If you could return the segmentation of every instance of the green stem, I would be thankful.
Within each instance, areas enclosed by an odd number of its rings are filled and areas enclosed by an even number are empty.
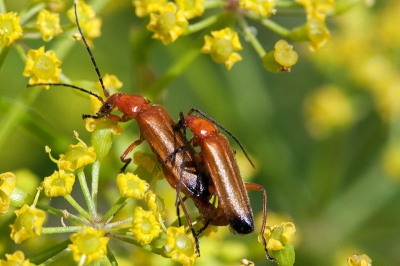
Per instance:
[[[47,212],[50,214],[52,214],[60,217],[64,217],[66,216],[66,219],[67,219],[73,222],[86,225],[90,225],[87,220],[81,218],[75,215],[67,213],[69,214],[67,216],[65,214],[66,213],[61,210],[39,203],[37,203],[36,206],[37,208]]]
[[[107,247],[107,258],[112,266],[117,266],[118,264],[118,263],[112,251],[109,246],[108,244]]]
[[[42,234],[52,234],[69,233],[76,232],[82,228],[81,226],[68,226],[64,227],[46,227],[42,228],[41,233]]]
[[[116,235],[114,234],[110,234],[109,237],[115,239],[131,244],[138,246],[142,248],[147,251],[160,255],[167,258],[167,257],[164,252],[164,249],[162,248],[157,248],[150,245],[147,245],[143,246],[131,237],[127,236]]]
[[[25,22],[32,18],[35,15],[42,9],[44,9],[46,5],[45,3],[38,3],[38,4],[32,7],[27,10],[20,13],[20,23],[21,25],[25,24]]]
[[[85,175],[83,171],[83,168],[79,168],[77,171],[78,179],[86,202],[89,210],[90,215],[92,216],[93,220],[97,220],[97,214],[95,208],[95,206],[88,187],[86,180]]]
[[[246,17],[247,17],[258,22],[267,28],[279,35],[286,38],[290,35],[290,30],[286,29],[286,28],[281,26],[275,22],[269,19],[263,18],[256,14],[251,12],[247,12],[249,13],[246,13]]]
[[[239,23],[242,28],[244,33],[246,37],[250,42],[260,57],[261,59],[266,53],[266,52],[257,38],[250,29],[246,21],[242,18],[243,19],[239,19]]]
[[[225,1],[206,1],[204,6],[206,10],[207,9],[211,9],[213,8],[226,6],[227,2]]]
[[[188,29],[185,33],[184,35],[188,35],[201,30],[210,26],[216,22],[217,22],[219,16],[217,15],[213,15],[215,16],[212,16],[200,21],[200,22],[194,24],[190,24],[188,27]]]
[[[72,242],[68,239],[58,244],[51,246],[49,249],[45,250],[34,256],[30,256],[29,258],[31,263],[33,263],[36,265],[46,266],[51,265],[56,265],[55,262],[61,258],[72,252],[70,251],[72,250],[68,249],[68,245]]]
[[[121,197],[122,198],[119,198],[117,202],[113,205],[103,218],[102,220],[107,223],[110,219],[114,217],[116,213],[118,213],[128,202],[129,198],[125,198]]]
[[[94,206],[97,213],[98,196],[99,174],[100,170],[101,162],[97,160],[93,163],[92,168],[92,198],[95,206]]]
[[[87,220],[92,221],[92,220],[88,213],[80,206],[78,202],[76,202],[74,198],[73,199],[71,195],[67,195],[63,197],[71,204],[71,206],[75,208],[79,213],[80,214],[87,219]]]
[[[9,46],[4,46],[1,48],[0,57],[0,72],[4,64],[6,58],[12,46],[11,45]]]

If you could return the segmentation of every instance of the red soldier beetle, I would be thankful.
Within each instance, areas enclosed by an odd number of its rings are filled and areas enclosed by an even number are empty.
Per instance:
[[[208,175],[211,179],[209,182],[209,189],[210,193],[218,198],[218,205],[212,210],[207,210],[208,205],[203,206],[203,201],[194,201],[200,212],[206,220],[205,226],[197,233],[199,234],[209,225],[223,226],[228,225],[238,234],[248,234],[254,231],[254,219],[249,199],[247,194],[247,190],[254,190],[261,191],[263,195],[263,219],[260,233],[263,243],[266,255],[269,260],[275,260],[269,255],[266,245],[266,240],[264,234],[266,224],[267,208],[267,195],[263,186],[253,183],[244,182],[235,158],[235,152],[231,147],[226,137],[218,130],[217,126],[221,128],[231,136],[237,142],[244,152],[250,163],[254,166],[243,147],[233,134],[220,124],[198,109],[192,108],[185,117],[181,111],[179,121],[176,127],[182,129],[185,137],[187,127],[194,134],[190,141],[194,147],[200,147],[200,151],[198,159],[205,168]],[[167,158],[169,159],[186,148],[182,146]],[[198,113],[201,117],[191,114],[194,112]]]
[[[191,231],[195,239],[196,251],[200,257],[199,243],[196,232],[194,230],[191,220],[184,204],[186,198],[192,198],[196,206],[200,206],[205,211],[213,212],[214,207],[209,201],[211,196],[208,190],[210,178],[205,176],[205,173],[195,159],[195,151],[192,146],[187,144],[186,138],[181,132],[176,130],[176,124],[165,108],[159,105],[151,105],[149,100],[139,95],[120,93],[110,95],[104,86],[102,77],[89,47],[80,27],[76,9],[76,3],[74,3],[76,21],[77,26],[96,72],[106,100],[95,93],[70,84],[56,83],[40,83],[29,85],[27,87],[45,85],[69,87],[84,92],[97,98],[103,105],[95,115],[90,115],[84,114],[81,118],[92,118],[96,119],[104,117],[119,122],[126,122],[133,119],[137,122],[140,132],[140,138],[129,145],[129,146],[120,157],[121,161],[125,163],[121,170],[123,172],[132,159],[126,158],[133,149],[144,141],[147,141],[162,167],[163,172],[170,185],[177,191],[177,199],[176,204],[179,217],[179,204],[184,212],[184,213]],[[172,160],[167,160],[168,156],[173,153],[176,149],[183,146],[186,148],[180,155],[176,154]],[[122,113],[122,117],[111,113],[114,109],[118,109]],[[181,196],[180,192],[184,192],[185,198]]]

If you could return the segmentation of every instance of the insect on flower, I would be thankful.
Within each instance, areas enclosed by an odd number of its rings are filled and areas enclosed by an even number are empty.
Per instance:
[[[209,205],[201,206],[197,206],[201,214],[206,221],[205,226],[197,233],[199,234],[209,225],[223,226],[228,225],[238,234],[248,234],[254,231],[254,219],[248,196],[246,190],[254,190],[261,191],[263,195],[263,220],[260,232],[260,236],[262,240],[267,258],[271,260],[274,260],[268,253],[266,246],[266,240],[264,234],[266,224],[267,208],[267,195],[265,189],[259,184],[243,182],[239,168],[235,158],[235,152],[230,146],[226,137],[220,133],[217,126],[221,128],[237,142],[242,149],[252,166],[255,167],[243,147],[234,135],[224,127],[213,119],[209,117],[198,109],[192,108],[186,117],[180,112],[180,119],[176,127],[182,129],[186,139],[186,128],[193,132],[193,137],[190,141],[194,147],[199,146],[201,150],[199,154],[201,163],[205,168],[208,175],[211,179],[209,182],[209,191],[213,191],[214,196],[218,197],[218,205],[209,211]],[[181,151],[185,151],[185,145],[172,153],[168,158],[169,161]],[[191,114],[194,112],[198,113],[201,117]],[[196,202],[201,205],[204,202]]]
[[[176,204],[179,217],[179,205],[182,208],[196,242],[196,251],[200,255],[198,240],[190,218],[184,204],[184,200],[179,192],[183,192],[187,198],[195,198],[198,203],[194,205],[205,206],[212,211],[212,205],[208,202],[211,196],[208,190],[208,183],[209,177],[204,177],[204,172],[195,159],[195,152],[193,147],[186,145],[187,141],[181,132],[177,131],[174,127],[176,123],[164,107],[155,104],[151,105],[149,100],[142,96],[122,93],[109,94],[104,85],[103,80],[92,53],[80,27],[76,10],[76,4],[74,2],[76,22],[77,26],[95,69],[105,97],[105,100],[97,94],[79,87],[70,84],[58,83],[41,83],[31,84],[27,86],[60,86],[67,87],[81,91],[97,98],[102,104],[100,110],[94,115],[83,114],[83,119],[88,118],[98,119],[103,117],[119,122],[126,122],[133,119],[137,122],[140,132],[140,138],[129,145],[120,158],[125,164],[121,170],[123,172],[132,159],[126,157],[133,149],[146,140],[162,167],[163,172],[170,185],[177,191],[177,199]],[[167,161],[167,157],[182,145],[186,147],[184,152],[176,155],[172,160]],[[118,109],[122,113],[122,117],[111,113],[114,109]]]

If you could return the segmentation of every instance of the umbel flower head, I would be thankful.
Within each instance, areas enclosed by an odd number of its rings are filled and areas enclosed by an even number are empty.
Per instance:
[[[58,171],[54,171],[54,172],[51,176],[47,177],[45,177],[43,182],[42,183],[42,187],[44,188],[45,194],[48,197],[53,197],[70,195],[73,186],[75,181],[75,177],[74,174],[68,173],[67,173],[63,170]]]
[[[0,174],[0,217],[6,213],[8,211],[10,203],[10,197],[14,188],[16,184],[16,178],[14,174],[10,172],[8,172]]]
[[[282,249],[290,243],[296,230],[296,229],[293,223],[289,222],[285,222],[278,226],[277,225],[271,226],[266,226],[266,228],[264,234],[267,244],[266,248],[269,250],[280,250]],[[261,242],[260,236],[259,238],[259,242]]]
[[[28,259],[25,260],[25,257],[22,251],[17,251],[12,254],[7,254],[5,255],[7,259],[6,261],[4,260],[0,260],[0,265],[9,266],[29,266],[30,264],[30,260]]]
[[[25,204],[20,210],[16,210],[15,212],[17,216],[14,224],[10,226],[12,230],[10,235],[16,244],[19,244],[25,240],[29,238],[38,236],[41,234],[41,230],[45,217],[45,213],[41,210],[35,208],[35,206],[29,206]]]
[[[84,264],[88,264],[93,261],[99,259],[103,256],[107,254],[107,246],[109,239],[108,237],[104,237],[105,231],[98,229],[94,229],[90,227],[84,226],[76,233],[71,235],[70,238],[72,244],[67,246],[72,250],[74,261],[83,261]]]
[[[372,266],[372,261],[369,257],[368,255],[364,254],[360,255],[354,254],[353,255],[349,257],[347,261],[348,265],[349,266]]]
[[[117,185],[119,189],[121,196],[123,197],[139,199],[143,199],[146,193],[150,186],[146,181],[140,179],[138,176],[129,172],[126,174],[120,173],[117,177]]]
[[[37,19],[36,26],[40,31],[43,40],[47,42],[53,39],[53,37],[58,35],[62,33],[62,28],[61,30],[60,23],[59,14],[55,13],[51,13],[48,11],[44,9],[42,9],[39,13]]]
[[[59,170],[66,170],[73,171],[86,165],[94,162],[96,158],[96,155],[93,147],[88,147],[82,140],[78,138],[78,135],[75,131],[75,136],[79,141],[77,145],[69,145],[68,150],[65,154],[61,154],[59,160],[56,160],[51,157],[52,160],[57,163]],[[51,152],[50,148],[46,147],[46,152],[50,153]]]
[[[135,12],[138,17],[144,17],[152,13],[158,12],[158,11],[161,7],[165,5],[166,1],[167,0],[133,0],[132,3],[135,7]]]
[[[61,72],[61,68],[57,68],[61,65],[61,61],[57,59],[54,51],[50,50],[46,52],[44,46],[43,46],[36,50],[29,50],[26,61],[25,68],[22,75],[30,77],[29,84],[44,83],[59,83],[59,76]],[[45,86],[46,89],[49,89],[49,86]]]
[[[138,242],[143,245],[149,245],[153,239],[158,237],[162,231],[161,226],[157,219],[155,215],[152,211],[145,211],[140,207],[136,207],[134,211],[132,223],[132,227],[130,230],[133,234]]]
[[[175,2],[178,7],[178,9],[183,11],[186,18],[187,19],[189,19],[200,16],[204,13],[205,7],[205,0],[175,0]]]
[[[20,19],[17,14],[18,13],[12,12],[11,12],[4,14],[0,14],[0,46],[4,45],[9,46],[13,41],[22,37],[22,29],[19,23],[20,23]]]
[[[180,263],[185,266],[189,266],[193,265],[195,260],[199,256],[195,251],[195,243],[193,235],[190,233],[186,235],[185,228],[182,226],[178,228],[176,227],[169,227],[167,230],[167,243],[164,247],[164,251],[167,256],[173,258],[171,259]]]
[[[239,41],[239,38],[237,32],[232,32],[230,28],[226,28],[219,31],[212,31],[211,34],[214,37],[206,36],[204,37],[205,43],[201,50],[202,53],[210,54],[211,58],[218,63],[225,63],[226,70],[230,70],[234,63],[238,61],[242,60],[242,58],[239,54],[235,52],[243,49]]]
[[[265,18],[269,17],[269,16],[275,12],[275,1],[273,0],[239,0],[239,3],[240,7],[244,9],[253,11],[255,13],[260,15]]]
[[[152,38],[160,40],[166,45],[173,42],[181,35],[186,31],[184,27],[188,24],[188,22],[184,15],[183,11],[177,9],[176,5],[170,1],[166,6],[159,9],[159,14],[151,13],[150,16],[150,21],[148,25],[147,24],[147,29],[154,32]]]

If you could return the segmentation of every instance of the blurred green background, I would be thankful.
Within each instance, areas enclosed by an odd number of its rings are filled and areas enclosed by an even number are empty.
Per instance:
[[[260,59],[250,45],[240,36],[244,50],[239,52],[244,59],[227,72],[223,65],[214,63],[208,55],[200,54],[156,97],[154,92],[142,87],[144,76],[151,81],[157,80],[177,62],[201,47],[204,32],[179,38],[175,43],[165,46],[159,41],[151,40],[151,33],[144,30],[149,18],[140,19],[135,16],[131,1],[117,0],[103,8],[103,1],[86,1],[101,10],[97,15],[102,19],[102,36],[94,41],[93,53],[102,74],[114,74],[124,83],[123,92],[146,95],[155,103],[164,105],[176,119],[181,111],[186,112],[192,107],[199,108],[233,132],[257,163],[256,172],[252,172],[243,158],[239,160],[245,179],[263,185],[268,193],[268,224],[272,225],[276,216],[283,215],[285,221],[293,221],[297,229],[295,244],[297,265],[346,265],[346,259],[353,253],[368,254],[374,265],[400,265],[400,204],[399,173],[400,150],[395,148],[388,167],[384,162],[387,149],[399,144],[400,56],[400,3],[396,0],[379,1],[370,8],[361,2],[348,12],[327,20],[333,39],[323,48],[315,53],[309,52],[307,43],[294,43],[294,48],[299,54],[299,60],[290,73],[272,74],[263,69]],[[0,71],[0,128],[30,89],[41,94],[26,107],[9,132],[5,132],[0,140],[0,172],[28,169],[39,179],[27,179],[34,190],[41,180],[52,173],[55,167],[44,151],[45,144],[53,149],[53,156],[65,152],[69,143],[75,143],[71,134],[75,129],[85,141],[89,142],[89,134],[85,132],[80,114],[91,113],[89,100],[67,88],[26,88],[29,79],[22,76],[24,63],[15,49],[11,49]],[[209,238],[200,238],[202,256],[194,265],[238,265],[243,256],[259,265],[274,265],[267,260],[256,237],[261,223],[257,221],[257,231],[248,236],[233,235],[223,229]],[[344,128],[334,128],[322,137],[311,134],[306,125],[309,118],[304,108],[307,97],[328,84],[337,87],[349,101],[352,110],[351,121]],[[97,81],[96,75],[86,50],[82,45],[74,43],[62,62],[63,73],[72,80]],[[137,125],[132,121],[125,124],[126,130],[122,136],[116,137],[112,153],[105,166],[104,186],[112,183],[121,165],[118,158],[128,144],[139,137]],[[119,255],[132,258],[120,261],[121,265],[166,265],[171,261],[122,244]],[[305,23],[305,13],[294,12],[274,17],[273,20],[289,28]],[[19,248],[8,244],[9,223],[14,221],[11,215],[10,220],[0,219],[2,254],[11,252]],[[269,51],[280,37],[255,23],[258,31],[258,38]],[[4,1],[8,11],[20,11],[26,9],[32,1]],[[249,192],[253,210],[258,216],[262,208],[260,192]],[[173,191],[164,182],[157,194],[172,198],[167,205],[173,216]],[[46,49],[67,49],[56,45],[71,37],[64,34],[45,44]],[[23,40],[23,44],[36,49],[43,45],[42,40]],[[24,243],[25,248],[31,248],[32,255],[41,250]],[[231,141],[238,157],[242,158],[240,149]],[[62,22],[67,23],[66,17],[62,15]],[[393,90],[382,96],[389,87]],[[147,144],[143,144],[141,149],[148,149]],[[65,6],[70,9],[70,1]]]

